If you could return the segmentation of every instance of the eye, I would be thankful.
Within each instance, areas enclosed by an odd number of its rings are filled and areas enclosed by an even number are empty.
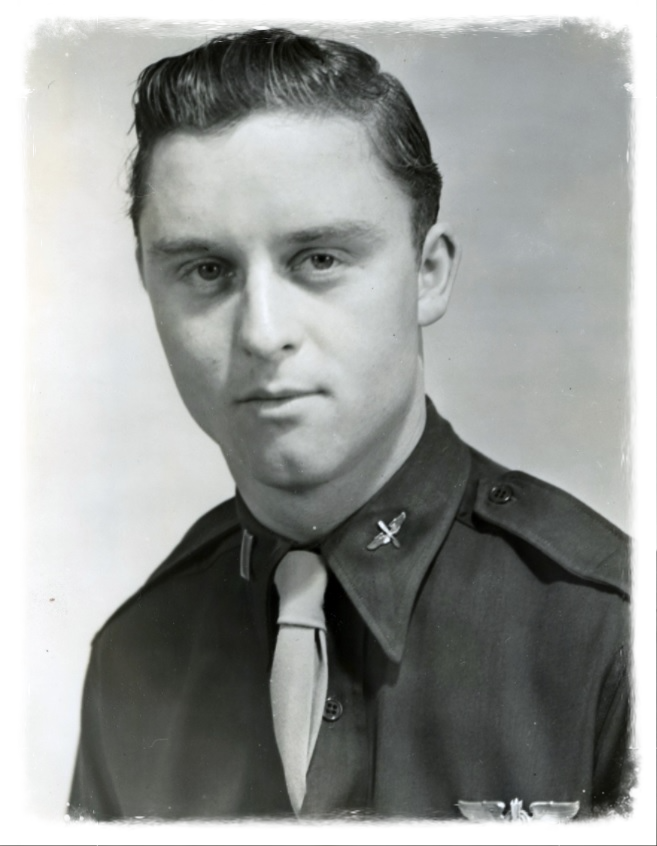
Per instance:
[[[309,261],[314,270],[324,271],[332,269],[336,263],[335,257],[326,253],[316,253],[309,256]]]
[[[315,248],[310,248],[295,255],[291,261],[291,269],[299,281],[310,286],[322,287],[326,288],[340,283],[343,279],[351,264],[349,256],[344,250],[338,248],[326,250]]]
[[[341,256],[336,255],[334,251],[328,252],[318,250],[313,252],[309,251],[303,253],[295,257],[292,263],[294,270],[303,277],[307,277],[309,281],[318,280],[326,281],[332,279],[344,269],[345,263],[345,259]]]
[[[181,276],[183,282],[201,294],[215,294],[227,291],[233,284],[236,273],[236,267],[231,263],[221,259],[207,258],[200,258],[183,269]]]
[[[196,266],[196,270],[200,278],[205,281],[217,281],[223,276],[227,275],[227,269],[217,261],[206,261]]]

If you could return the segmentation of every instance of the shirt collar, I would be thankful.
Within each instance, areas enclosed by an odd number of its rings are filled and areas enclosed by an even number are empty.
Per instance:
[[[430,565],[440,548],[457,514],[469,475],[469,452],[427,397],[427,419],[422,437],[407,460],[376,495],[320,542],[320,553],[389,659],[399,663],[403,654],[407,630],[418,590]],[[257,522],[237,493],[238,516],[246,532],[253,536],[250,566],[250,577],[256,614],[263,635],[269,640],[275,629],[270,588],[274,568],[293,543],[274,534]],[[367,548],[382,530],[381,523],[388,527],[403,511],[405,518],[395,537],[398,546],[389,539],[374,549]]]

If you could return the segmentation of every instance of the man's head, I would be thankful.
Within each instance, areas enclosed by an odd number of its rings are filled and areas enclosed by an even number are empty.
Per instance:
[[[269,492],[311,492],[330,487],[349,514],[399,466],[422,433],[424,406],[420,329],[444,314],[455,269],[453,242],[445,225],[433,223],[438,193],[424,198],[418,184],[419,165],[411,165],[404,179],[392,168],[362,111],[275,106],[252,108],[259,87],[262,104],[282,85],[283,65],[297,101],[315,96],[345,50],[354,64],[375,62],[349,47],[318,47],[308,38],[295,48],[318,66],[311,80],[293,74],[292,50],[285,63],[267,41],[268,33],[246,34],[269,59],[269,74],[239,64],[244,78],[243,113],[217,123],[218,102],[207,103],[186,68],[187,58],[176,59],[177,99],[156,69],[144,71],[141,88],[150,90],[148,115],[161,129],[148,135],[139,117],[143,162],[137,168],[134,218],[138,231],[140,272],[153,306],[158,329],[179,391],[195,420],[221,446],[237,484],[250,506]],[[219,87],[231,88],[231,104],[239,104],[241,88],[237,70],[233,68]],[[216,116],[208,125],[179,120],[181,112],[198,113],[204,110]],[[295,35],[273,33],[274,44],[295,43]],[[360,100],[370,97],[370,121],[377,108],[372,90],[361,92]],[[347,89],[334,84],[347,103]],[[205,68],[206,78],[221,72]],[[328,70],[321,58],[328,49]]]
[[[429,138],[408,94],[397,79],[381,70],[376,59],[355,47],[331,40],[311,38],[280,29],[269,29],[219,37],[183,55],[166,58],[146,68],[140,75],[134,101],[138,147],[132,165],[130,188],[132,199],[130,212],[136,234],[148,184],[148,174],[152,153],[157,141],[177,130],[205,131],[230,126],[255,113],[282,111],[315,116],[342,116],[359,122],[367,131],[377,156],[411,199],[414,240],[419,252],[427,232],[437,219],[442,179],[432,158]]]

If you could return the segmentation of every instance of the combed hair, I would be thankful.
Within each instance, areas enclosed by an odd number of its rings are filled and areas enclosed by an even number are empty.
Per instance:
[[[347,116],[363,123],[381,160],[413,202],[413,235],[418,250],[438,214],[442,179],[432,156],[428,135],[407,92],[394,76],[381,72],[378,60],[358,48],[337,41],[307,37],[280,28],[222,35],[182,55],[165,58],[145,68],[140,74],[133,100],[137,146],[132,159],[129,190],[131,198],[130,214],[136,235],[147,189],[147,173],[154,146],[160,139],[178,130],[203,132],[228,127],[256,112],[291,111],[302,114]]]

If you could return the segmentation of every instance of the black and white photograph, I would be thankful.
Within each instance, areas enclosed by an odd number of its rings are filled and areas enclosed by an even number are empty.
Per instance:
[[[173,823],[216,825],[265,822],[272,834],[296,825],[299,838],[342,823],[355,838],[386,824],[431,824],[434,838],[502,837],[501,823],[559,824],[559,842],[576,842],[578,824],[589,824],[606,843],[645,812],[652,747],[636,716],[643,709],[639,622],[654,611],[654,487],[650,493],[653,554],[646,557],[637,479],[637,289],[655,284],[637,265],[636,41],[632,29],[597,17],[566,16],[376,20],[239,18],[46,17],[34,21],[24,52],[25,384],[24,750],[26,814],[70,832],[169,831]]]

